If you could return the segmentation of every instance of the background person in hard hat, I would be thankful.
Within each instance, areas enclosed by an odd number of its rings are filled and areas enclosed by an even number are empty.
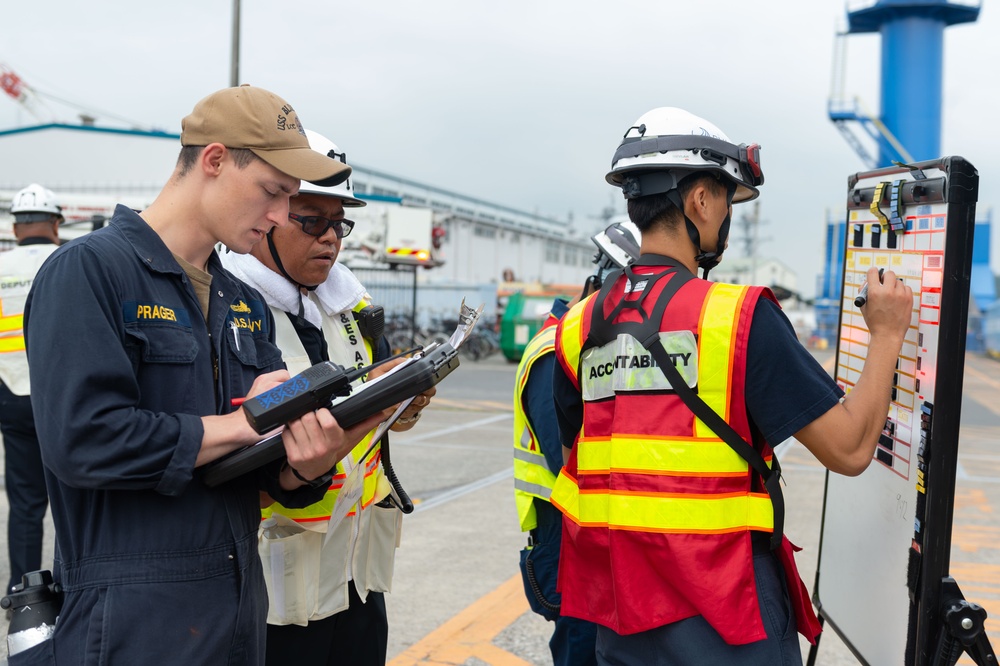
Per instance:
[[[42,267],[28,296],[25,323],[34,408],[56,531],[56,574],[66,595],[52,639],[16,656],[62,664],[260,664],[264,659],[267,598],[257,548],[260,488],[289,505],[311,504],[325,493],[328,472],[382,416],[344,432],[325,408],[287,423],[282,436],[288,463],[277,462],[214,488],[198,479],[198,467],[260,439],[231,401],[272,388],[289,377],[274,341],[274,322],[260,295],[224,270],[214,249],[220,241],[237,252],[247,252],[274,227],[288,224],[288,202],[302,180],[340,182],[351,173],[343,162],[312,152],[293,106],[267,90],[247,86],[221,90],[201,100],[182,122],[181,151],[174,172],[153,203],[139,214],[119,205],[108,226],[62,246]]]
[[[5,487],[9,505],[7,538],[10,570],[7,592],[21,581],[22,574],[41,569],[44,518],[48,504],[44,473],[31,407],[29,375],[21,321],[25,301],[34,278],[42,264],[59,246],[58,228],[64,217],[53,192],[35,183],[18,191],[10,204],[17,247],[0,254],[0,312],[5,325],[0,332],[0,431],[3,435],[5,470]]]
[[[379,443],[365,458],[371,443],[371,431],[337,467],[333,482],[320,502],[297,510],[266,499],[259,547],[269,591],[267,664],[381,666],[386,660],[388,628],[384,593],[390,590],[396,546],[400,535],[402,513],[392,500]],[[344,210],[367,205],[353,194],[350,178],[330,188],[303,182],[290,205],[290,224],[273,230],[246,255],[224,253],[223,263],[238,277],[261,292],[275,319],[276,342],[290,371],[296,373],[325,360],[347,367],[362,367],[390,356],[389,344],[381,334],[384,322],[382,308],[371,304],[371,297],[349,268],[337,262],[344,238],[354,227]],[[364,488],[354,507],[327,538],[328,520],[347,473],[364,465]],[[415,399],[391,428],[401,432],[412,428],[437,389],[432,388]],[[307,130],[312,149],[346,162],[346,156],[328,138]],[[271,574],[278,562],[292,562],[276,580]],[[388,364],[369,373],[371,379],[392,366]]]
[[[871,297],[864,313],[872,337],[861,379],[841,404],[842,390],[803,348],[767,288],[711,283],[694,275],[717,264],[725,250],[733,203],[754,199],[763,180],[757,146],[734,145],[715,125],[677,108],[657,108],[640,117],[628,131],[615,154],[607,180],[624,191],[630,218],[642,232],[641,256],[622,276],[570,311],[557,328],[554,393],[567,460],[550,497],[564,514],[560,583],[564,613],[598,622],[597,652],[599,664],[797,664],[801,662],[796,629],[812,641],[820,630],[806,590],[796,572],[790,542],[782,535],[783,509],[776,461],[770,445],[795,436],[831,471],[856,476],[869,465],[888,410],[894,366],[912,315],[912,291],[889,274],[883,284],[870,272]]]
[[[520,566],[526,595],[532,610],[555,624],[549,644],[554,666],[586,666],[597,663],[595,655],[596,626],[592,623],[560,614],[560,596],[556,590],[562,519],[561,514],[548,501],[556,477],[563,465],[561,443],[553,405],[553,386],[555,327],[571,305],[564,299],[556,297],[548,317],[534,337],[526,345],[515,376],[514,401],[514,491],[521,531],[529,532],[528,546],[522,550]],[[599,250],[595,257],[596,273],[587,280],[582,295],[586,297],[596,290],[611,271],[623,268],[638,257],[639,233],[631,222],[615,223],[592,237]]]

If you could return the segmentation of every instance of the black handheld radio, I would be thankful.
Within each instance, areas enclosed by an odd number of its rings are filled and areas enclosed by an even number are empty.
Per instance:
[[[339,365],[329,361],[322,362],[312,366],[278,386],[243,402],[243,408],[248,422],[258,434],[262,434],[322,407],[329,407],[333,397],[350,395],[352,390],[351,383],[381,365],[397,358],[411,354],[422,349],[418,347],[396,354],[371,365],[347,371]]]
[[[350,395],[351,389],[351,381],[367,372],[368,368],[346,372],[340,365],[327,361],[314,365],[280,385],[245,401],[243,407],[248,421],[258,434],[262,434],[312,411],[328,405],[333,397]]]

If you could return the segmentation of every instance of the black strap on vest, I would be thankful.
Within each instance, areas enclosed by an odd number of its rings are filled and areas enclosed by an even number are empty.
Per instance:
[[[694,276],[684,268],[681,263],[669,258],[657,255],[641,255],[635,264],[645,266],[664,266],[666,270],[655,273],[639,275],[635,273],[632,265],[610,274],[606,279],[597,297],[592,311],[590,331],[581,352],[591,347],[600,346],[616,338],[618,334],[630,334],[638,340],[644,339],[650,329],[658,331],[666,305],[679,288]],[[618,276],[623,273],[636,293],[634,288],[643,282],[646,282],[639,297],[633,300],[627,300],[624,296],[606,317],[603,314],[603,304],[617,281]],[[653,291],[653,286],[660,280],[676,274],[664,288],[649,317],[642,306],[646,299]],[[642,322],[625,322],[613,323],[620,313],[626,308],[635,310],[642,319]]]
[[[647,280],[642,296],[624,306],[638,309],[644,321],[636,322],[612,323],[623,308],[624,298],[607,317],[603,317],[603,303],[616,279],[609,277],[594,303],[591,318],[591,328],[584,347],[600,346],[614,339],[620,333],[631,335],[648,350],[678,396],[695,415],[749,464],[761,478],[772,503],[774,522],[770,543],[771,550],[777,549],[782,541],[785,510],[780,483],[781,468],[776,455],[772,457],[772,466],[768,467],[760,453],[748,443],[688,385],[674,365],[662,344],[659,327],[667,304],[680,288],[694,277],[683,265],[669,258],[643,255],[635,263],[639,265],[670,265],[674,269],[647,275],[636,275],[630,266],[623,271],[634,288],[638,281]],[[653,284],[669,275],[674,275],[660,293],[652,314],[648,318],[640,305],[652,290]]]

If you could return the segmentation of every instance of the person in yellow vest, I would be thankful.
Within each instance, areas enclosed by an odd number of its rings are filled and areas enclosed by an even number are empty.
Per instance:
[[[694,276],[699,266],[707,274],[726,249],[733,204],[754,199],[763,180],[757,145],[736,145],[714,124],[676,107],[661,107],[644,114],[629,128],[615,153],[607,180],[624,192],[630,218],[641,231],[641,254],[635,263],[565,315],[557,327],[553,391],[566,463],[552,488],[551,501],[564,515],[559,578],[563,614],[597,623],[597,663],[623,665],[801,665],[797,631],[813,642],[820,629],[792,556],[794,548],[784,535],[778,463],[771,446],[793,436],[833,472],[857,476],[869,465],[888,410],[895,363],[912,316],[912,290],[887,270],[881,283],[875,270],[869,272],[869,301],[862,311],[871,333],[868,354],[860,380],[842,401],[843,391],[797,341],[793,330],[767,288],[714,283]]]
[[[556,298],[546,321],[526,346],[516,372],[514,395],[514,492],[521,530],[529,533],[528,546],[521,551],[520,565],[526,596],[533,611],[555,624],[549,644],[554,666],[596,666],[595,650],[596,627],[593,623],[562,615],[556,586],[561,534],[561,514],[549,502],[552,487],[563,463],[558,427],[554,415],[552,387],[556,325],[571,305],[565,299]],[[599,250],[595,257],[596,273],[588,279],[582,295],[588,296],[612,270],[623,268],[638,256],[639,231],[629,222],[614,223],[591,238]]]
[[[264,567],[269,599],[266,663],[303,666],[333,664],[372,666],[385,664],[388,629],[384,593],[390,591],[395,551],[399,541],[402,515],[383,466],[388,451],[372,441],[373,430],[337,465],[322,501],[302,509],[291,509],[265,500],[259,550]],[[330,188],[303,182],[290,204],[290,225],[275,229],[246,255],[225,252],[223,262],[236,276],[260,291],[275,317],[276,342],[288,369],[293,375],[317,363],[329,360],[344,367],[360,368],[390,356],[388,344],[380,334],[384,323],[381,307],[373,306],[366,290],[349,268],[337,262],[343,239],[355,227],[344,210],[367,205],[354,194],[350,179]],[[364,478],[358,494],[350,497],[353,504],[345,517],[327,533],[332,510],[351,472]],[[420,394],[391,428],[403,432],[414,426],[436,389]],[[324,136],[305,130],[313,150],[346,162],[345,153]],[[369,374],[371,379],[383,370],[377,368]]]
[[[18,246],[0,254],[0,432],[3,436],[5,467],[5,487],[9,505],[7,536],[10,571],[7,592],[28,572],[39,570],[41,566],[44,518],[48,504],[43,465],[30,400],[30,386],[22,319],[25,301],[35,276],[42,264],[59,246],[58,228],[64,218],[54,193],[38,184],[32,184],[15,194],[11,202],[11,212],[14,218],[13,230]]]

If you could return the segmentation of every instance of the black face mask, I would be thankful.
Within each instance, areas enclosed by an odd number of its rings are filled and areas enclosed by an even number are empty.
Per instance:
[[[731,225],[731,216],[732,194],[731,192],[728,197],[727,214],[720,227],[717,244],[715,252],[699,254],[696,258],[699,267],[703,269],[703,278],[706,279],[709,271],[721,262],[722,255],[727,246],[727,241]]]
[[[721,262],[722,255],[726,247],[731,224],[731,211],[732,203],[736,190],[736,184],[728,179],[724,181],[727,190],[727,215],[720,226],[716,248],[711,252],[704,251],[701,246],[700,234],[696,226],[689,218],[684,210],[683,204],[676,189],[668,193],[668,197],[682,213],[688,234],[695,247],[697,253],[695,257],[697,264],[703,271],[702,279],[707,279],[709,271]]]

